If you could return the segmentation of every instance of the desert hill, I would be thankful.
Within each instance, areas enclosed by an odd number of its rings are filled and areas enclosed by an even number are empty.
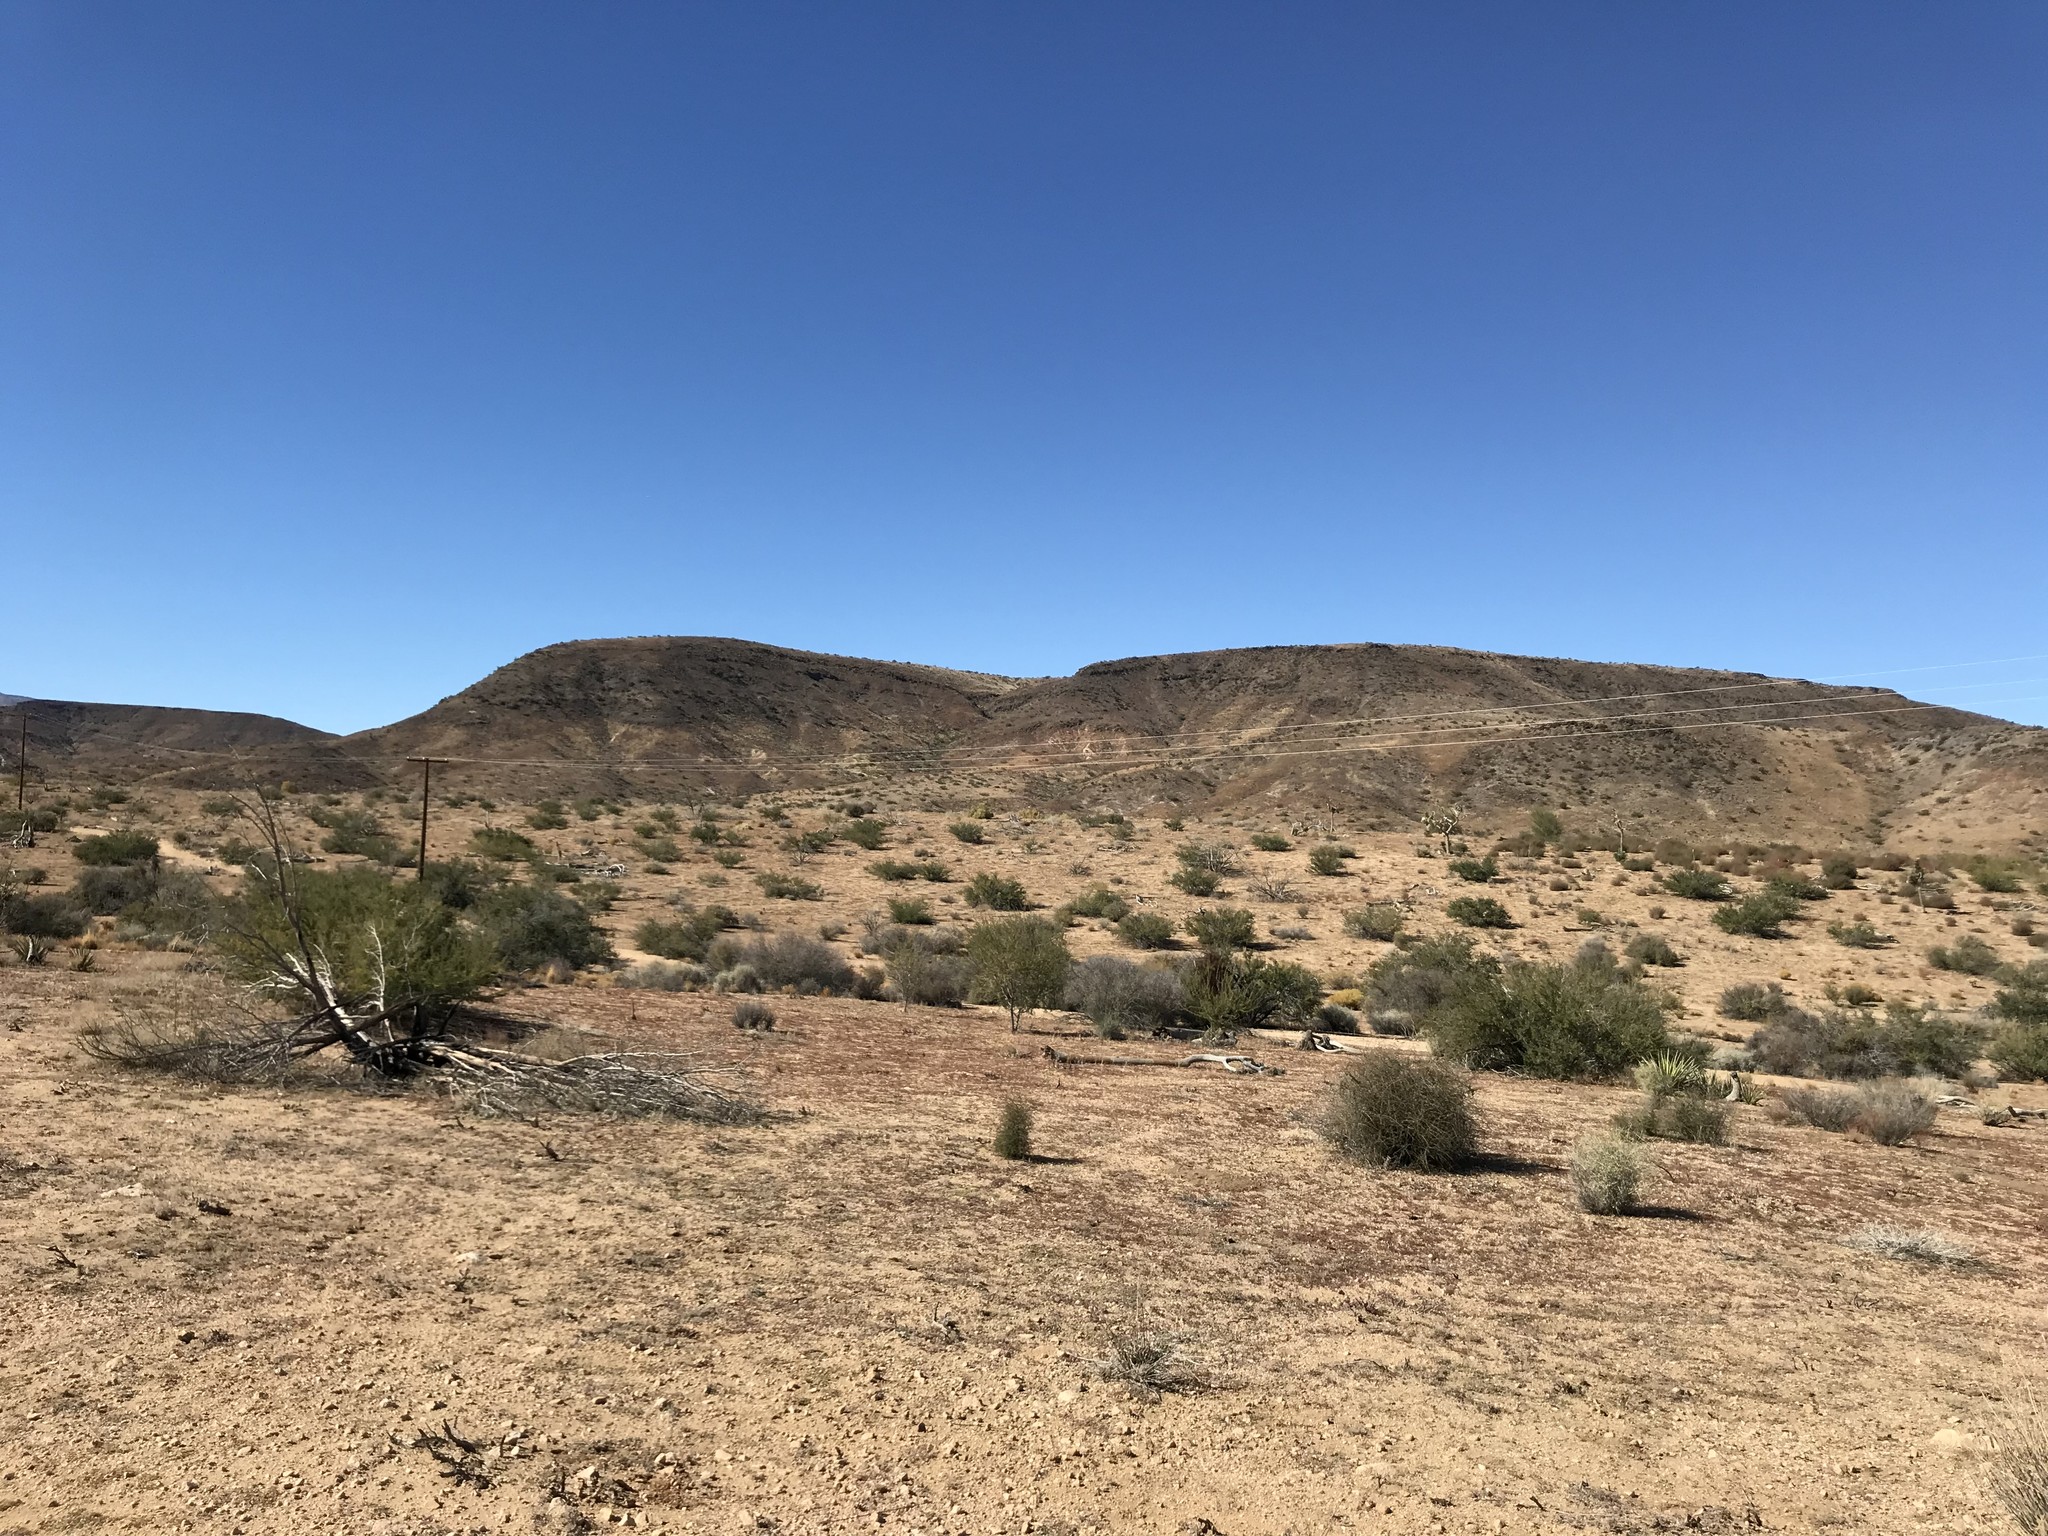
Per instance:
[[[523,656],[419,715],[341,739],[265,716],[36,703],[32,748],[84,771],[149,771],[185,783],[245,781],[261,773],[333,788],[406,780],[408,756],[444,757],[466,786],[510,796],[575,791],[728,796],[855,784],[941,802],[1010,794],[1049,806],[1210,810],[1257,806],[1274,814],[1395,827],[1431,805],[1463,805],[1476,828],[1505,823],[1541,803],[1655,832],[1712,830],[1814,842],[1890,840],[1901,846],[2016,846],[2037,837],[2048,818],[2048,731],[1914,702],[1888,690],[1837,687],[1716,670],[1519,657],[1438,647],[1362,644],[1245,649],[1105,661],[1060,678],[1012,679],[909,664],[820,655],[729,639],[662,637],[561,643]]]

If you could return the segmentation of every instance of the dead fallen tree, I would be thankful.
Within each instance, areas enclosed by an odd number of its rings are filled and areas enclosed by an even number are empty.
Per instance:
[[[242,893],[223,906],[214,936],[230,976],[243,985],[245,1002],[238,1010],[217,996],[210,1011],[183,999],[116,1003],[115,1019],[80,1032],[86,1053],[113,1064],[222,1083],[280,1081],[317,1056],[345,1062],[365,1079],[430,1085],[486,1113],[530,1113],[540,1109],[695,1119],[727,1124],[759,1119],[759,1109],[736,1088],[734,1073],[672,1052],[597,1051],[554,1060],[484,1042],[486,1036],[516,1036],[521,1026],[480,1006],[476,998],[496,976],[495,960],[425,885],[372,878],[341,879],[299,869],[268,801],[243,810],[264,835],[268,856],[252,860]]]
[[[1139,1067],[1172,1067],[1181,1068],[1208,1065],[1220,1066],[1227,1072],[1242,1075],[1278,1075],[1281,1069],[1264,1064],[1249,1056],[1231,1052],[1198,1053],[1179,1058],[1087,1055],[1066,1052],[1047,1046],[1042,1048],[1042,1058],[1060,1065],[1097,1065]]]

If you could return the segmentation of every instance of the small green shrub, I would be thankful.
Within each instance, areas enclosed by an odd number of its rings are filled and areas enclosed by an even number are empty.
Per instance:
[[[1850,1007],[1816,1014],[1788,1005],[1773,1013],[1748,1043],[1760,1069],[1779,1075],[1839,1078],[1870,1078],[1924,1072],[1956,1078],[1976,1059],[1983,1045],[1981,1033],[1969,1023],[1949,1019],[1929,1007],[1894,999],[1879,1017],[1870,1010]]]
[[[1042,917],[1010,917],[983,921],[969,934],[966,952],[973,976],[974,994],[978,1000],[1004,1007],[1014,1032],[1024,1011],[1061,1005],[1072,961],[1059,927]]]
[[[1018,1161],[1030,1160],[1032,1153],[1033,1109],[1027,1101],[1013,1098],[1005,1102],[1000,1111],[993,1146],[997,1156],[1005,1160]]]
[[[41,940],[74,938],[83,934],[88,924],[88,914],[67,898],[54,895],[30,896],[11,886],[0,886],[0,930],[20,938]]]
[[[536,857],[538,850],[531,839],[511,829],[484,826],[472,832],[469,843],[472,851],[483,857],[503,862],[530,861]]]
[[[1616,1135],[1596,1135],[1583,1138],[1574,1149],[1571,1166],[1574,1193],[1581,1210],[1598,1215],[1621,1215],[1634,1207],[1649,1164],[1642,1148]]]
[[[1453,920],[1467,927],[1498,929],[1508,929],[1516,926],[1505,908],[1498,901],[1488,897],[1460,897],[1447,902],[1446,912]]]
[[[886,836],[885,823],[871,817],[860,817],[847,822],[838,830],[846,840],[867,851],[875,851],[883,846]]]
[[[644,952],[672,961],[702,961],[722,930],[737,925],[737,917],[727,908],[713,906],[669,920],[651,918],[641,923],[634,931],[634,946]]]
[[[2020,869],[2010,862],[1982,856],[1966,861],[1965,870],[1982,891],[1999,894],[2012,894],[2022,892],[2025,888]]]
[[[981,845],[987,842],[987,831],[980,822],[969,820],[952,822],[947,829],[952,836],[962,843],[972,845]]]
[[[2003,1029],[1992,1038],[1986,1053],[2004,1080],[2026,1082],[2048,1080],[2048,1024],[2020,1024]]]
[[[1322,998],[1320,978],[1303,966],[1235,953],[1206,952],[1184,972],[1185,1011],[1213,1033],[1225,1036],[1270,1024],[1300,1026],[1313,1015]]]
[[[1176,860],[1183,869],[1201,871],[1220,877],[1239,874],[1239,865],[1234,851],[1226,845],[1219,843],[1197,843],[1191,842],[1176,848]]]
[[[1778,983],[1743,982],[1730,985],[1719,996],[1718,1011],[1722,1017],[1745,1022],[1763,1022],[1790,1006],[1789,1002]]]
[[[1376,904],[1362,909],[1356,909],[1343,913],[1344,932],[1351,937],[1382,942],[1393,942],[1401,935],[1405,916],[1398,906],[1390,904]]]
[[[1019,881],[984,872],[975,875],[965,887],[964,897],[970,907],[1007,912],[1021,912],[1027,910],[1030,904],[1025,889]]]
[[[1784,938],[1782,925],[1797,913],[1799,904],[1796,899],[1766,890],[1718,909],[1712,914],[1715,925],[1729,934],[1773,938]]]
[[[1439,1062],[1386,1049],[1377,1050],[1350,1065],[1336,1082],[1323,1121],[1323,1133],[1345,1157],[1371,1166],[1408,1168],[1424,1172],[1455,1171],[1472,1163],[1477,1149],[1477,1129],[1471,1107],[1471,1088],[1462,1075]]]
[[[1165,949],[1172,944],[1175,930],[1171,921],[1162,915],[1144,911],[1134,911],[1117,922],[1117,935],[1120,941],[1134,948],[1145,950]]]
[[[566,828],[569,824],[562,802],[557,799],[544,799],[536,803],[526,818],[529,826],[535,830],[558,830]]]
[[[1887,1081],[1870,1084],[1857,1094],[1860,1102],[1854,1128],[1875,1142],[1889,1146],[1900,1145],[1932,1128],[1938,1116],[1934,1102],[1904,1082]]]
[[[1184,1005],[1184,990],[1181,975],[1175,968],[1139,964],[1114,956],[1095,956],[1073,968],[1066,983],[1065,1006],[1087,1016],[1101,1037],[1121,1040],[1134,1031],[1151,1030],[1172,1023]]]
[[[1124,897],[1105,886],[1098,885],[1065,902],[1063,910],[1076,917],[1085,917],[1117,922],[1130,913],[1130,905]]]
[[[735,1027],[743,1031],[767,1032],[772,1030],[776,1022],[776,1013],[770,1005],[753,998],[743,998],[733,1006],[732,1021]]]
[[[1670,968],[1680,966],[1685,962],[1669,942],[1657,935],[1640,934],[1629,941],[1624,951],[1625,957],[1642,965]]]
[[[1289,839],[1278,834],[1262,833],[1253,835],[1250,840],[1253,846],[1260,851],[1278,853],[1290,851],[1293,845]]]
[[[134,831],[122,831],[83,838],[74,845],[72,853],[80,864],[101,867],[142,864],[156,860],[161,852],[158,839],[148,834]]]
[[[1345,861],[1354,855],[1350,850],[1340,845],[1324,844],[1312,848],[1308,855],[1308,866],[1312,874],[1320,876],[1337,876],[1345,873]]]
[[[528,971],[558,959],[576,969],[613,959],[612,946],[583,906],[551,885],[505,884],[479,897],[472,910],[478,928],[507,970]]]
[[[1835,942],[1845,947],[1864,950],[1882,948],[1893,942],[1892,936],[1878,930],[1865,919],[1858,919],[1847,923],[1838,922],[1829,924],[1828,933]]]
[[[1690,899],[1717,902],[1727,900],[1733,893],[1727,878],[1713,871],[1685,868],[1671,870],[1663,879],[1663,887],[1672,894]]]
[[[886,905],[890,921],[896,924],[911,926],[932,925],[935,920],[928,900],[921,897],[888,898]]]
[[[1793,1087],[1782,1090],[1780,1097],[1786,1111],[1796,1120],[1825,1131],[1845,1132],[1854,1124],[1861,1107],[1860,1095],[1851,1090]]]
[[[715,941],[705,957],[720,990],[738,992],[785,990],[801,995],[859,996],[862,980],[842,955],[825,943],[802,934],[786,932],[767,938],[744,942],[726,937]],[[733,974],[737,972],[748,978],[742,985]]]
[[[1996,995],[1990,1011],[1995,1015],[2018,1024],[2048,1024],[2048,961],[2036,960],[2025,966],[2009,969],[2002,978],[2004,984]]]
[[[1440,1055],[1472,1068],[1523,1072],[1533,1076],[1562,1079],[1610,1078],[1671,1047],[1665,1018],[1677,1006],[1671,997],[1643,986],[1615,967],[1605,952],[1563,965],[1519,965],[1497,975],[1480,968],[1466,974],[1449,997],[1426,1013],[1421,1025]]]
[[[1173,872],[1168,878],[1169,883],[1186,894],[1197,897],[1207,897],[1213,895],[1220,887],[1220,878],[1211,871],[1182,867]]]
[[[755,875],[756,883],[766,897],[777,899],[816,901],[822,899],[825,893],[823,887],[817,883],[793,874],[774,872],[762,872]]]
[[[1822,884],[1791,871],[1782,871],[1770,876],[1765,885],[1765,891],[1797,901],[1813,902],[1828,899],[1828,889]]]
[[[1491,855],[1483,859],[1462,858],[1451,861],[1448,867],[1453,875],[1468,882],[1483,883],[1493,880],[1498,874],[1498,866]]]
[[[1186,919],[1187,930],[1202,950],[1214,954],[1227,954],[1252,947],[1256,941],[1256,930],[1253,915],[1245,909],[1219,907],[1198,909]]]
[[[1928,952],[1929,961],[1936,969],[1977,976],[1992,975],[1999,970],[2001,962],[1997,953],[1982,937],[1967,933],[1949,947],[1933,947]]]
[[[899,927],[871,939],[863,945],[869,952],[881,954],[887,968],[887,978],[897,1000],[912,1006],[956,1007],[966,999],[973,979],[966,957],[959,953],[959,939],[948,931],[929,932]]]
[[[1363,999],[1370,1027],[1377,1035],[1412,1036],[1420,1032],[1430,1012],[1451,997],[1469,976],[1497,976],[1500,962],[1476,953],[1471,937],[1464,935],[1447,935],[1407,942],[1404,947],[1381,957],[1368,969]]]
[[[1830,891],[1853,889],[1860,873],[1853,858],[1846,854],[1838,853],[1825,856],[1821,862],[1821,884]]]

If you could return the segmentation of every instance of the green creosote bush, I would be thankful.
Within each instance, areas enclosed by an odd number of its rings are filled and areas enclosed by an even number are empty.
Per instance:
[[[1118,922],[1130,913],[1130,904],[1124,897],[1105,886],[1098,885],[1069,900],[1061,910],[1075,917],[1083,917]]]
[[[1984,1046],[1980,1030],[1966,1022],[1950,1019],[1926,1005],[1896,999],[1886,1004],[1882,1016],[1863,1008],[1832,1009],[1818,1015],[1787,1004],[1772,1014],[1750,1038],[1749,1047],[1759,1069],[1778,1075],[1854,1079],[1926,1072],[1953,1078],[1967,1070]]]
[[[1821,884],[1827,889],[1836,891],[1853,889],[1860,872],[1851,855],[1838,853],[1825,856],[1821,862]]]
[[[1690,899],[1716,902],[1728,900],[1732,893],[1732,888],[1726,877],[1709,870],[1680,868],[1673,870],[1663,878],[1663,887],[1672,894]]]
[[[1088,1017],[1100,1037],[1120,1040],[1135,1031],[1149,1031],[1171,1024],[1179,1015],[1186,1000],[1181,972],[1171,966],[1143,965],[1114,956],[1095,956],[1073,967],[1066,983],[1065,1006]]]
[[[134,865],[155,861],[159,857],[160,847],[157,837],[134,831],[119,831],[83,838],[72,849],[74,858],[81,864],[91,867]]]
[[[1591,945],[1567,965],[1519,965],[1499,971],[1477,968],[1463,976],[1451,994],[1422,1017],[1422,1029],[1441,1056],[1472,1068],[1514,1071],[1554,1079],[1611,1078],[1672,1047],[1666,1018],[1679,1007],[1674,998],[1634,980],[1599,946]]]
[[[999,1158],[1012,1161],[1026,1161],[1032,1157],[1033,1108],[1027,1101],[1013,1098],[1005,1102],[1000,1110],[993,1145],[994,1151]]]
[[[860,817],[848,821],[839,829],[842,837],[866,851],[876,851],[882,847],[886,838],[886,827],[884,823],[871,817]]]
[[[1420,1032],[1430,1011],[1448,999],[1469,975],[1498,975],[1499,961],[1477,953],[1468,935],[1445,935],[1406,942],[1403,947],[1376,960],[1367,972],[1363,998],[1370,1030],[1379,1035],[1412,1036]]]
[[[1463,1075],[1440,1062],[1384,1048],[1351,1063],[1335,1083],[1321,1123],[1324,1136],[1346,1157],[1369,1166],[1431,1172],[1455,1171],[1470,1165],[1477,1152],[1477,1128],[1471,1105],[1471,1089]]]
[[[1712,916],[1715,926],[1732,935],[1743,935],[1766,938],[1785,937],[1782,925],[1797,913],[1800,903],[1794,898],[1766,890],[1717,909]]]
[[[921,897],[889,898],[885,904],[891,923],[909,926],[922,926],[934,924],[935,920],[928,899]]]
[[[1184,921],[1187,931],[1201,949],[1212,954],[1228,954],[1253,947],[1256,941],[1255,919],[1249,911],[1235,907],[1199,908]]]
[[[1684,964],[1683,959],[1669,942],[1657,935],[1640,934],[1630,940],[1624,950],[1625,957],[1641,965],[1674,968]]]
[[[719,938],[708,949],[705,961],[721,991],[786,991],[805,996],[826,993],[838,996],[861,996],[862,978],[840,953],[821,941],[802,934],[787,932],[746,942],[735,938]],[[732,979],[735,972],[745,973],[747,984],[738,984]]]
[[[1405,916],[1399,907],[1391,904],[1375,904],[1365,908],[1346,911],[1343,916],[1344,931],[1350,937],[1381,942],[1393,942],[1401,935]]]
[[[952,822],[948,828],[952,836],[962,843],[972,845],[981,845],[987,842],[987,830],[978,822],[970,820]]]
[[[1951,946],[1930,948],[1927,959],[1936,969],[1975,976],[1993,975],[2000,969],[2001,961],[1996,951],[1982,937],[1966,933]]]
[[[1495,899],[1488,897],[1459,897],[1447,903],[1445,913],[1455,921],[1467,927],[1495,929],[1508,929],[1516,926],[1505,907]]]
[[[542,831],[563,829],[570,825],[561,800],[549,798],[536,802],[526,819],[530,828]]]
[[[1622,1215],[1635,1207],[1642,1183],[1651,1166],[1647,1153],[1639,1145],[1613,1133],[1583,1137],[1573,1150],[1571,1173],[1575,1198],[1582,1211],[1598,1215]]]
[[[1221,882],[1217,875],[1209,871],[1183,867],[1174,871],[1168,878],[1169,883],[1186,894],[1197,897],[1207,897],[1213,895],[1220,887]]]
[[[634,931],[634,946],[644,952],[672,961],[701,961],[721,932],[739,926],[738,916],[729,907],[711,905],[669,920],[651,918],[641,923]]]
[[[1718,1001],[1718,1011],[1722,1017],[1744,1022],[1763,1022],[1790,1006],[1789,1001],[1777,983],[1742,982],[1733,984],[1723,990]]]
[[[773,872],[760,872],[754,878],[764,895],[772,899],[816,901],[822,899],[825,893],[823,887],[817,883],[793,874]]]
[[[1269,833],[1260,833],[1252,836],[1250,840],[1254,848],[1265,852],[1280,853],[1290,851],[1293,845],[1287,837]]]
[[[470,838],[471,850],[481,856],[502,862],[527,861],[537,857],[537,847],[529,837],[510,829],[484,826],[473,831]]]
[[[1168,949],[1173,943],[1175,931],[1173,923],[1162,915],[1145,911],[1134,911],[1117,922],[1116,929],[1119,941],[1133,948],[1144,950]]]
[[[1799,901],[1809,902],[1829,899],[1829,891],[1824,885],[1791,871],[1782,871],[1769,877],[1765,886],[1766,892]]]
[[[1485,883],[1497,877],[1499,869],[1494,858],[1490,855],[1483,859],[1462,858],[1451,861],[1448,867],[1451,873],[1461,879],[1473,883]]]
[[[1030,906],[1026,891],[1020,882],[984,871],[975,875],[967,884],[963,894],[969,907],[1008,912],[1023,912]]]
[[[1892,936],[1882,932],[1863,918],[1846,923],[1838,922],[1829,924],[1828,933],[1833,940],[1844,947],[1867,950],[1885,947],[1893,942]]]
[[[1301,1026],[1313,1015],[1323,996],[1320,979],[1305,967],[1287,962],[1271,962],[1255,956],[1206,951],[1184,970],[1185,1011],[1214,1035],[1223,1036],[1268,1025]]]
[[[1058,1007],[1063,999],[1072,960],[1059,926],[1040,916],[990,919],[977,925],[968,936],[966,953],[973,980],[973,994],[977,1000],[1003,1007],[1014,1032],[1024,1011]]]
[[[1311,873],[1320,876],[1337,876],[1346,873],[1346,860],[1354,856],[1351,850],[1341,845],[1325,844],[1312,848],[1308,855],[1308,866]]]

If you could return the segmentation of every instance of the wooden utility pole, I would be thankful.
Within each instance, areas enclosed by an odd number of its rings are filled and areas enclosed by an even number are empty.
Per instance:
[[[429,757],[407,758],[407,761],[418,761],[422,767],[422,795],[416,880],[424,881],[427,860],[428,826],[432,765],[437,761],[446,762]]]

